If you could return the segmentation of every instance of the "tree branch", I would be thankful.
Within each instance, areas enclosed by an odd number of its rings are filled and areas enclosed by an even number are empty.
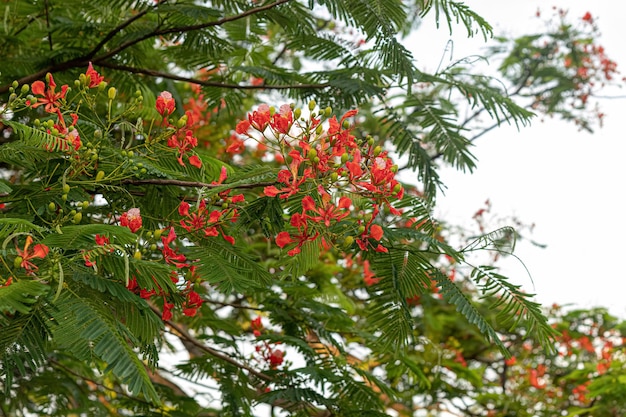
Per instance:
[[[121,181],[122,184],[139,185],[145,184],[166,185],[171,185],[196,188],[215,188],[228,186],[228,184],[215,184],[200,182],[169,179],[161,179],[152,178],[148,179],[130,179]],[[275,185],[277,182],[260,182],[262,183],[244,184],[233,184],[231,189],[250,189],[260,187]]]
[[[140,37],[121,44],[99,57],[95,57],[96,52],[103,48],[105,43],[101,42],[85,55],[63,62],[49,66],[35,73],[23,77],[17,80],[20,85],[29,83],[41,79],[48,73],[54,73],[75,68],[87,66],[90,61],[101,65],[108,59],[116,55],[130,47],[145,40],[172,33],[179,33],[203,29],[209,27],[220,26],[226,23],[236,21],[255,14],[269,10],[282,4],[287,3],[294,0],[278,0],[272,3],[250,9],[236,15],[229,16],[213,21],[195,25],[177,27],[159,30],[158,28]],[[0,87],[0,94],[6,93],[12,85],[10,83]],[[130,19],[118,27],[123,29],[138,19]],[[117,32],[113,31],[106,35],[107,41],[113,38]]]
[[[132,67],[113,63],[105,61],[95,60],[94,62],[99,66],[107,68],[136,74],[140,74],[167,79],[186,82],[204,86],[232,89],[247,90],[270,89],[275,90],[298,89],[321,89],[330,87],[330,83],[312,84],[277,85],[270,85],[266,84],[256,85],[248,85],[230,84],[198,79],[149,69]]]

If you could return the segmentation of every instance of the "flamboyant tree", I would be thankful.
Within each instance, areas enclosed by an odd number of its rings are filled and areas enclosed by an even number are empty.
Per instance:
[[[513,40],[502,39],[492,54],[502,54],[501,79],[473,73],[460,62],[430,74],[419,69],[400,39],[415,28],[415,19],[436,16],[443,23],[491,38],[491,26],[464,4],[451,1],[349,0],[205,1],[45,1],[7,2],[2,23],[0,77],[2,138],[0,144],[0,326],[2,412],[6,415],[162,415],[183,416],[252,415],[273,412],[292,415],[411,415],[457,399],[473,401],[477,415],[488,415],[500,405],[486,402],[467,386],[480,387],[482,379],[467,361],[482,354],[493,364],[515,354],[520,336],[549,353],[558,334],[531,296],[499,273],[493,264],[473,264],[474,251],[509,253],[518,234],[511,226],[485,231],[460,246],[431,214],[438,187],[437,165],[444,162],[469,171],[476,165],[470,147],[475,138],[502,122],[526,126],[535,112],[560,115],[590,129],[594,123],[593,93],[617,75],[616,66],[596,43],[597,29],[589,15],[567,23],[567,13],[557,10],[555,30]],[[402,184],[397,177],[400,171],[415,171],[416,183]]]

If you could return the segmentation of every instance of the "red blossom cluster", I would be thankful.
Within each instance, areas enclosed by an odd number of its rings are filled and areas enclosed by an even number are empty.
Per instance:
[[[225,234],[222,225],[228,222],[235,222],[238,217],[238,212],[235,204],[243,202],[244,198],[243,194],[238,194],[230,197],[231,189],[219,192],[212,202],[208,202],[206,199],[201,199],[193,211],[190,204],[184,201],[180,202],[178,213],[185,218],[180,220],[180,224],[187,232],[202,232],[204,237],[213,237],[221,234],[225,240],[234,245],[235,241],[234,237]],[[216,185],[222,184],[227,177],[227,171],[225,167],[222,167],[219,179],[211,184]],[[211,203],[218,205],[223,208],[221,210],[209,208]]]
[[[397,167],[385,151],[375,144],[372,138],[358,140],[352,133],[353,128],[348,119],[357,116],[357,110],[348,111],[338,120],[329,108],[318,113],[314,111],[315,102],[309,104],[310,117],[302,118],[302,111],[284,103],[278,110],[263,103],[236,126],[236,133],[247,139],[252,139],[276,151],[276,161],[286,161],[286,167],[278,172],[275,185],[267,185],[262,192],[266,197],[283,199],[300,198],[302,210],[290,214],[289,224],[292,228],[278,233],[275,240],[280,249],[289,246],[288,255],[293,256],[299,253],[306,242],[318,241],[322,247],[327,247],[335,241],[354,241],[362,251],[373,249],[380,252],[388,251],[380,242],[383,236],[382,226],[373,223],[383,206],[394,216],[402,213],[391,205],[391,201],[402,198],[404,189],[395,177]],[[362,213],[353,236],[332,234],[330,230],[353,213]],[[367,201],[363,207],[356,208],[346,194],[355,194]]]
[[[274,343],[269,342],[266,340],[261,340],[255,347],[255,351],[261,359],[257,358],[256,359],[266,363],[270,369],[276,369],[283,363],[285,352],[273,347]],[[264,329],[260,316],[252,320],[250,326],[256,339],[261,336]]]

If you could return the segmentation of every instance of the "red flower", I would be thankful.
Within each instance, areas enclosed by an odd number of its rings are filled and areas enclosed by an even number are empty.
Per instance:
[[[374,273],[370,270],[370,265],[368,260],[364,260],[366,261],[363,261],[363,279],[364,283],[368,286],[371,286],[376,284],[380,282],[380,278],[376,278]]]
[[[276,243],[281,249],[288,245],[288,244],[293,242],[289,233],[285,231],[283,231],[278,234],[276,238]]]
[[[259,316],[254,319],[251,322],[250,326],[253,331],[254,336],[256,337],[260,336],[263,329],[264,328],[260,316]]]
[[[97,71],[94,70],[91,61],[88,66],[88,68],[85,74],[89,81],[88,87],[91,88],[98,87],[98,86],[104,79],[103,75],[102,77]]]
[[[167,142],[168,147],[172,148],[176,148],[178,151],[178,161],[181,166],[185,166],[185,163],[183,161],[183,156],[188,151],[196,147],[198,142],[197,143],[197,138],[193,136],[193,132],[191,130],[187,130],[183,139],[178,139],[177,135],[173,135]],[[202,166],[202,161],[195,155],[188,158],[190,164],[199,168]]]
[[[131,208],[120,217],[120,225],[128,228],[134,233],[139,230],[142,226],[142,219],[140,213],[140,208]]]
[[[593,23],[593,18],[590,12],[586,12],[584,16],[583,15],[582,20],[586,22]]]
[[[175,109],[175,101],[173,98],[171,93],[167,91],[162,91],[159,95],[156,100],[156,109],[161,116],[165,117],[173,113]]]
[[[186,299],[183,305],[183,314],[189,317],[196,316],[198,308],[202,305],[203,301],[197,292],[191,290],[186,294]]]
[[[274,369],[283,363],[284,357],[284,352],[279,350],[272,350],[270,355],[269,355],[267,359],[270,365],[270,368]]]
[[[49,249],[46,245],[40,244],[35,245],[32,250],[29,250],[30,245],[32,244],[33,240],[31,236],[27,236],[23,250],[16,247],[17,255],[22,258],[20,266],[25,269],[28,274],[31,274],[39,268],[30,261],[31,259],[40,258],[45,258],[49,252]]]
[[[103,246],[110,243],[110,241],[108,237],[102,235],[96,234],[95,237],[95,241],[97,245]]]
[[[48,84],[48,88],[46,91],[44,82],[38,81],[33,82],[31,89],[34,94],[38,95],[42,95],[45,97],[38,98],[36,103],[32,104],[31,107],[35,108],[41,105],[45,105],[45,111],[49,113],[57,113],[61,119],[59,108],[59,100],[64,99],[66,95],[68,87],[66,84],[61,87],[61,92],[57,93],[55,90],[56,86],[52,75],[48,72],[47,76]]]

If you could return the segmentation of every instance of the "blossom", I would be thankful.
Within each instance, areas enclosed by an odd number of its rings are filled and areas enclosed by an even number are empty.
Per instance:
[[[104,77],[102,76],[96,71],[94,69],[91,62],[90,62],[88,66],[88,68],[85,74],[89,81],[88,87],[91,88],[98,87],[100,83],[104,80]]]
[[[186,293],[186,299],[183,305],[183,314],[189,317],[193,317],[197,314],[197,310],[199,309],[203,302],[202,298],[200,296],[197,292],[191,290]]]
[[[376,278],[374,273],[372,272],[370,268],[370,264],[368,260],[364,260],[366,261],[363,261],[363,279],[364,283],[368,286],[371,286],[376,284],[380,282],[380,278]]]
[[[36,100],[38,101],[30,106],[35,109],[41,105],[45,105],[45,111],[49,113],[57,113],[61,119],[61,117],[59,109],[60,105],[59,101],[65,98],[68,89],[68,85],[63,85],[60,92],[56,93],[56,84],[54,81],[52,74],[48,73],[46,77],[48,81],[48,89],[46,90],[44,82],[38,81],[33,82],[31,89],[34,94],[44,96]]]
[[[175,109],[175,101],[171,93],[167,91],[162,91],[159,95],[156,100],[156,109],[161,116],[169,115],[173,113]]]
[[[171,136],[167,143],[168,147],[172,148],[176,148],[178,151],[178,161],[181,166],[185,166],[185,163],[183,161],[183,156],[190,150],[196,147],[198,143],[197,138],[193,136],[193,132],[190,130],[186,130],[184,138],[180,139],[175,135]],[[189,163],[194,166],[198,168],[202,167],[202,162],[197,155],[193,155],[188,158]]]
[[[120,217],[120,225],[128,228],[134,233],[139,230],[142,226],[142,219],[140,213],[140,208],[131,208]]]
[[[31,259],[40,258],[42,259],[46,257],[49,252],[49,247],[43,244],[38,244],[33,247],[32,250],[29,250],[31,243],[32,245],[33,240],[31,236],[27,236],[23,250],[17,247],[16,249],[18,256],[21,260],[19,263],[21,267],[25,269],[28,274],[31,274],[39,268],[31,262]]]
[[[264,327],[262,323],[260,315],[254,319],[251,322],[250,326],[253,331],[253,333],[255,337],[259,337]]]

